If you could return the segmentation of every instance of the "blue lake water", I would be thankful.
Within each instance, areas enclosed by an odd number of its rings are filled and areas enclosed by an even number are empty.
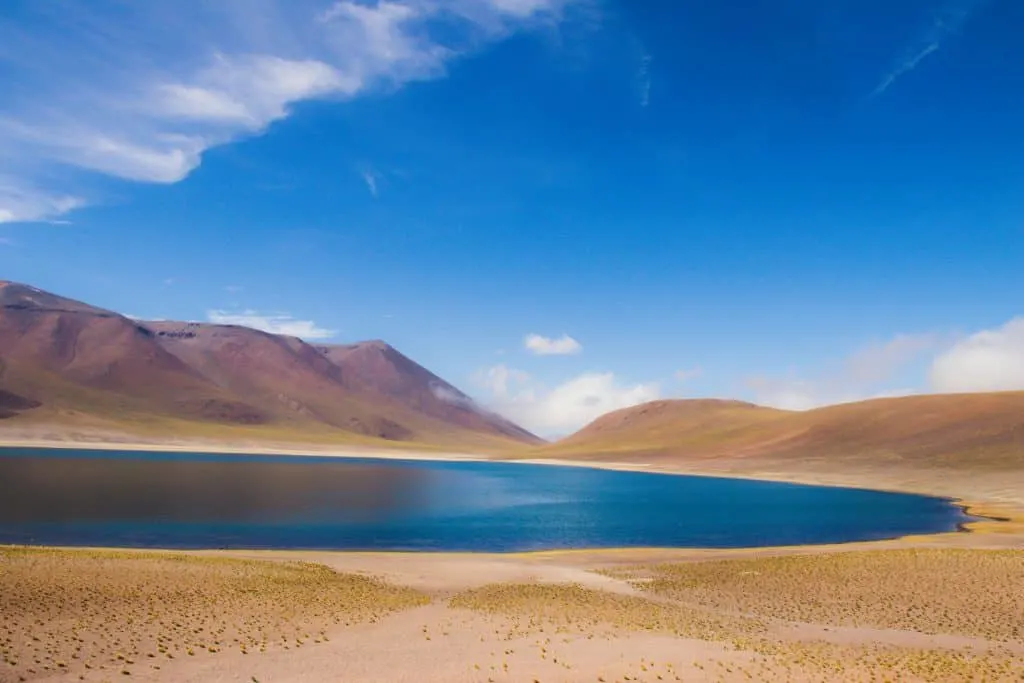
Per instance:
[[[619,547],[743,547],[850,542],[953,530],[970,518],[947,500],[916,495],[738,480],[509,463],[450,462],[34,449],[0,449],[0,544],[189,548],[249,548],[450,551],[519,551],[549,549]]]

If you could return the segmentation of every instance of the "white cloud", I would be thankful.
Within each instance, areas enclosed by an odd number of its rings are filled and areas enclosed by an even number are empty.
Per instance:
[[[751,377],[746,380],[746,388],[752,392],[754,401],[760,404],[790,410],[806,410],[826,405],[877,398],[914,394],[920,391],[902,386],[889,386],[895,377],[911,363],[924,357],[926,353],[933,351],[942,343],[942,337],[934,334],[900,334],[884,342],[873,343],[853,353],[841,361],[836,369],[828,369],[807,377],[790,376],[781,378],[763,376]]]
[[[581,343],[566,334],[559,338],[550,338],[535,334],[528,334],[524,340],[524,347],[528,350],[536,355],[574,355],[580,353],[582,349]]]
[[[549,438],[557,438],[574,432],[605,413],[655,400],[661,395],[657,383],[621,384],[613,373],[585,373],[549,389],[537,382],[525,372],[499,365],[477,374],[477,383],[489,392],[488,398],[482,402],[489,408],[538,435]]]
[[[239,312],[231,312],[220,310],[212,310],[207,312],[207,320],[212,323],[223,325],[236,325],[264,331],[269,333],[296,337],[308,340],[330,339],[336,335],[335,331],[319,327],[312,320],[298,320],[287,314],[282,313],[268,314],[250,310]]]
[[[452,387],[436,383],[430,383],[430,389],[434,396],[440,400],[453,405],[475,410],[479,409],[473,400],[469,397]]]
[[[137,3],[101,1],[62,5],[60,13],[31,3],[25,21],[0,23],[0,69],[8,76],[0,103],[0,222],[45,220],[84,206],[93,173],[145,183],[177,183],[199,166],[207,149],[262,132],[274,122],[289,116],[295,103],[317,98],[352,98],[373,89],[397,87],[414,80],[440,77],[449,61],[541,20],[556,21],[568,0],[306,0],[154,0]]]
[[[290,103],[334,93],[352,95],[361,85],[358,80],[344,75],[329,65],[317,60],[289,60],[271,56],[244,56],[232,57],[218,55],[210,65],[195,75],[192,83],[174,83],[158,84],[148,98],[154,108],[153,115],[203,122],[213,125],[234,126],[257,131],[274,121],[286,117]]]
[[[83,198],[67,194],[65,195],[43,191],[30,184],[24,184],[12,178],[5,179],[2,173],[2,155],[0,155],[0,224],[13,222],[42,220],[48,217],[60,216],[83,206],[87,203]]]
[[[484,370],[478,371],[474,377],[475,383],[483,388],[487,389],[492,396],[501,399],[507,398],[510,393],[510,384],[517,385],[521,388],[530,380],[530,376],[523,371],[510,368],[504,365],[498,365]]]
[[[1018,317],[997,328],[978,332],[958,342],[934,359],[929,372],[929,381],[932,389],[937,392],[968,392],[1014,390],[1024,390],[1024,317]]]
[[[520,17],[526,17],[540,11],[549,10],[556,7],[562,3],[545,0],[486,0],[481,4],[489,5],[501,12],[510,15]]]

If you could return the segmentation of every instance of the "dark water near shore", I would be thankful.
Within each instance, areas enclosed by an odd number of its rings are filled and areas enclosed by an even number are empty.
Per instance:
[[[520,464],[86,451],[82,450],[0,449],[0,544],[191,548],[357,549],[463,551],[519,551],[545,549],[615,547],[744,547],[860,541],[953,530],[969,518],[946,500],[913,495],[749,481]]]

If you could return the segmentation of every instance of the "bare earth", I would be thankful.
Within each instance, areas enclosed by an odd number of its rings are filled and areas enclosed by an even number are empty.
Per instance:
[[[710,473],[936,493],[965,499],[974,512],[1011,520],[973,524],[971,532],[837,546],[740,550],[619,550],[554,552],[513,555],[289,552],[142,553],[95,550],[0,549],[0,681],[411,681],[419,682],[480,681],[1024,681],[1024,483],[1019,476],[971,477],[889,471],[797,475],[781,471],[733,471],[724,463]],[[602,464],[608,467],[670,471],[665,463]],[[200,444],[178,443],[164,446],[194,451]],[[117,444],[121,447],[153,448],[148,444]],[[389,457],[428,457],[403,452]]]

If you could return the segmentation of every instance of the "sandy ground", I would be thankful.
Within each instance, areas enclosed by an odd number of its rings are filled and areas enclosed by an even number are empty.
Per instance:
[[[926,556],[904,550],[800,557],[820,571],[819,592],[833,601],[807,599],[807,587],[778,558],[614,567],[608,574],[594,568],[603,560],[580,552],[562,556],[261,554],[262,562],[210,553],[190,561],[146,553],[11,551],[3,556],[4,680],[122,680],[126,677],[154,681],[340,681],[827,680],[838,667],[844,680],[871,680],[871,672],[901,673],[901,680],[1018,680],[1014,671],[1023,664],[1019,595],[1012,594],[1024,584],[1024,564],[1018,553],[933,549]],[[305,568],[280,577],[280,568],[296,560],[320,560],[345,572],[336,584]],[[946,585],[915,581],[914,571],[886,593],[884,574],[877,570],[915,570],[925,578],[941,572]],[[742,585],[751,572],[771,572],[772,581]],[[389,577],[390,583],[356,583],[364,572]],[[692,585],[690,572],[703,573],[703,581]]]
[[[981,532],[836,546],[750,550],[643,550],[577,551],[502,555],[248,551],[182,553],[88,550],[0,549],[0,681],[406,681],[427,683],[457,681],[882,681],[1022,681],[1024,667],[1024,537]]]
[[[946,473],[741,471],[728,465],[696,473],[676,464],[600,463],[609,468],[746,477],[933,493],[963,499],[972,512],[1009,520],[973,524],[971,532],[832,546],[745,550],[657,549],[566,551],[508,555],[292,552],[271,551],[175,553],[0,549],[0,682],[44,680],[261,681],[528,681],[1024,681],[1024,482],[1017,475],[952,477]],[[316,451],[269,448],[264,452],[435,459],[480,459],[471,455],[347,450]],[[164,450],[232,450],[193,442],[161,444]],[[44,445],[154,449],[152,444],[71,444],[60,442]]]

